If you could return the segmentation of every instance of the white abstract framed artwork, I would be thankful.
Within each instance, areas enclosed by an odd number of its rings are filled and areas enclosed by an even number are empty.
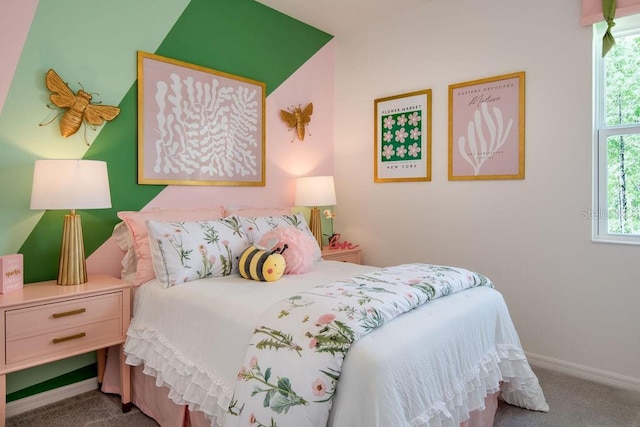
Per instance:
[[[149,53],[139,51],[137,59],[138,77],[138,184],[265,186],[265,83],[257,81]]]
[[[524,179],[525,160],[525,71],[449,85],[449,180],[491,180]]]

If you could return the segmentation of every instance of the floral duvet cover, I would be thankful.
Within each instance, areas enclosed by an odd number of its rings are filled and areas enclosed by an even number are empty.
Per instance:
[[[398,316],[432,300],[479,286],[493,287],[491,281],[483,275],[462,268],[422,264],[406,264],[359,275],[350,279],[338,281],[298,293],[274,305],[263,315],[255,329],[243,363],[225,421],[224,426],[254,426],[285,427],[322,426],[326,425],[333,398],[336,392],[344,358],[353,342]]]

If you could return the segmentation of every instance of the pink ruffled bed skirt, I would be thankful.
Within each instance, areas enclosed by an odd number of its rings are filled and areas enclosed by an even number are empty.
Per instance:
[[[131,392],[132,402],[143,412],[155,420],[162,427],[210,427],[211,423],[207,420],[202,412],[189,410],[187,406],[174,403],[168,396],[168,387],[156,387],[154,378],[143,374],[143,366],[131,367]],[[488,395],[485,399],[485,409],[481,411],[471,411],[470,419],[461,423],[459,427],[492,427],[498,404],[499,392]],[[116,357],[107,358],[107,365],[102,385],[102,392],[120,394],[119,379],[119,368]]]

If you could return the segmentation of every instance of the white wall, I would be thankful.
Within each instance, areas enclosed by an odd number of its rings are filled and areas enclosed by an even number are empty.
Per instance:
[[[374,25],[370,32],[336,38],[335,176],[338,195],[336,229],[345,239],[362,245],[364,263],[381,266],[414,261],[464,266],[487,274],[504,295],[530,360],[640,387],[640,268],[640,247],[591,242],[591,224],[582,214],[591,207],[591,75],[591,28],[579,26],[580,1],[436,0],[395,20]],[[513,181],[447,181],[448,113],[448,85],[518,71],[526,71],[526,179]],[[433,90],[433,170],[431,183],[373,183],[373,99],[428,88]]]

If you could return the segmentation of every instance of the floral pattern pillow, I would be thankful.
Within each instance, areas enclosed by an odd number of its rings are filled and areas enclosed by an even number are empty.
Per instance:
[[[280,227],[289,227],[293,226],[305,232],[312,237],[315,243],[315,260],[321,260],[321,250],[307,223],[303,213],[299,212],[295,214],[291,214],[272,216],[258,216],[260,217],[245,216],[239,217],[242,225],[246,231],[250,244],[259,243],[265,234]]]
[[[247,235],[240,222],[239,217],[234,215],[216,220],[166,222],[149,220],[147,225],[154,271],[158,280],[167,288],[181,283],[208,277],[218,277],[238,273],[238,258],[250,244]]]
[[[150,220],[159,221],[183,221],[216,220],[225,217],[223,206],[214,206],[203,208],[152,208],[148,210],[139,211],[122,211],[118,212],[118,216],[126,225],[130,239],[122,242],[125,246],[121,248],[127,252],[133,250],[133,257],[135,262],[133,286],[139,286],[155,278],[149,243],[148,232],[146,225],[146,221]]]

